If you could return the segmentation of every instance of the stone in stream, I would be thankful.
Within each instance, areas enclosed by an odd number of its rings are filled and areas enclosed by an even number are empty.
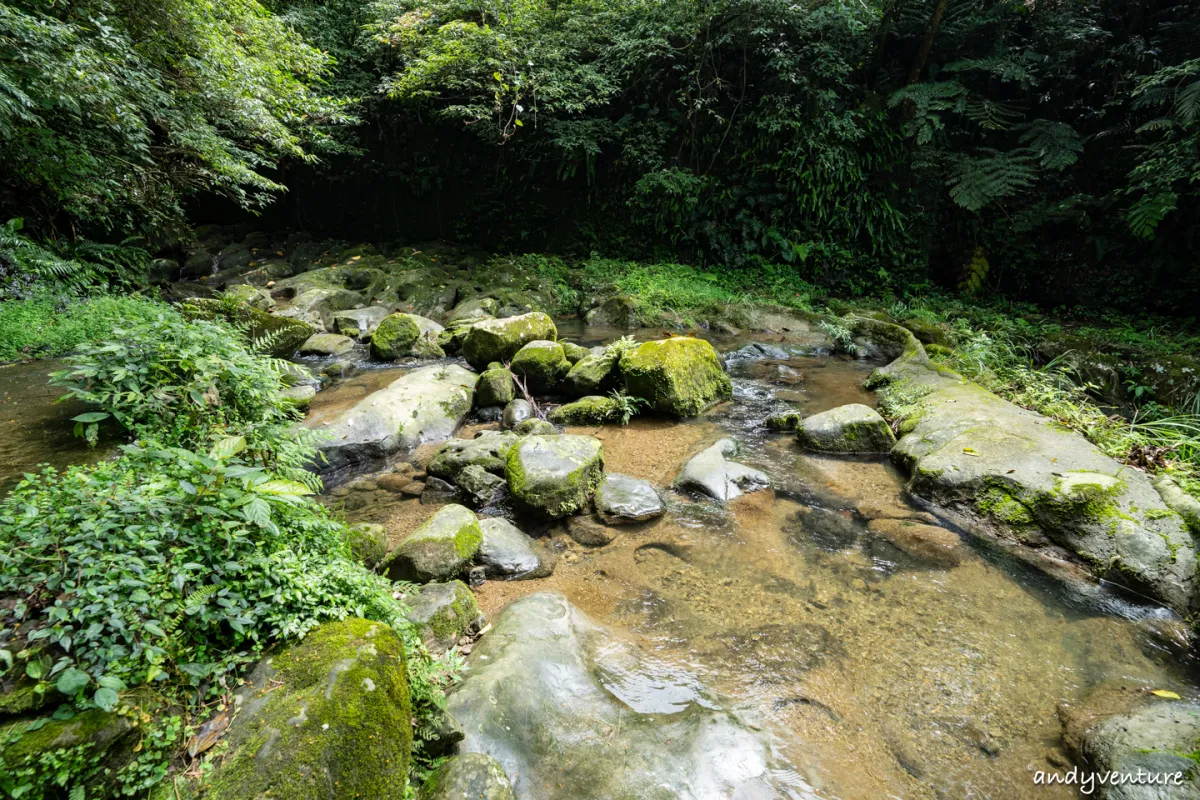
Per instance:
[[[323,333],[313,335],[298,348],[298,355],[308,355],[331,356],[340,355],[349,351],[354,348],[354,340],[348,337],[338,334]]]
[[[337,786],[337,797],[389,798],[405,796],[412,741],[412,714],[404,648],[399,636],[386,624],[353,618],[322,624],[297,642],[274,650],[254,668],[245,684],[235,690],[237,712],[222,739],[223,752],[203,778],[203,797],[207,800],[241,800],[262,797],[314,800],[331,797],[330,787]],[[178,787],[161,794],[162,798],[194,797],[200,785],[183,779]]]
[[[865,454],[888,453],[895,443],[895,437],[889,425],[874,409],[862,404],[848,404],[804,418],[797,430],[799,440],[806,448],[823,453],[850,454]]]
[[[595,395],[615,388],[617,381],[616,358],[603,355],[589,354],[573,365],[561,385],[561,390],[566,394],[572,396],[582,396]]]
[[[439,510],[428,520],[407,537],[385,558],[379,568],[393,580],[403,580],[415,582],[446,581],[462,573],[479,548],[482,536],[478,520],[473,512],[461,505],[449,504]]]
[[[382,459],[394,452],[451,436],[471,408],[475,375],[458,364],[432,366],[410,372],[398,378],[387,387],[372,393],[318,428],[329,433],[330,438],[317,444],[328,463],[314,465],[322,472],[333,471],[353,464]]]
[[[460,472],[468,466],[475,465],[495,475],[504,475],[509,453],[519,440],[517,434],[510,432],[483,431],[475,439],[453,439],[446,443],[433,457],[428,466],[428,474],[448,480],[456,480]]]
[[[370,523],[359,523],[347,526],[346,531],[346,540],[355,559],[370,569],[374,569],[387,556],[388,542],[386,531],[382,525]]]
[[[545,340],[535,340],[524,345],[512,358],[510,366],[513,375],[519,377],[530,394],[539,395],[553,393],[572,366],[567,360],[562,346],[556,342]]]
[[[966,550],[960,538],[954,533],[945,528],[905,519],[880,518],[870,521],[867,528],[870,532],[886,539],[898,548],[911,556],[939,567],[951,567],[959,565],[963,560]]]
[[[408,618],[418,626],[424,644],[433,652],[442,652],[454,646],[461,636],[475,634],[486,625],[486,619],[480,611],[471,590],[460,580],[452,580],[442,583],[430,583],[419,587],[415,594],[404,599],[409,609]]]
[[[1102,788],[1100,796],[1106,800],[1195,800],[1200,797],[1200,775],[1193,756],[1200,741],[1200,704],[1181,701],[1151,701],[1127,714],[1111,717],[1088,730],[1083,739],[1082,750],[1087,763],[1099,772],[1116,772],[1129,775],[1149,773],[1156,776],[1184,775],[1182,781],[1174,784],[1138,785],[1127,783]]]
[[[621,406],[613,397],[595,396],[586,396],[578,400],[559,406],[551,411],[547,418],[549,422],[560,425],[593,425],[619,421],[621,417]]]
[[[872,375],[872,383],[886,392],[900,386],[907,395],[920,395],[911,415],[899,421],[900,438],[891,456],[911,476],[907,491],[938,505],[960,524],[1007,546],[1010,552],[1054,575],[1064,575],[1059,566],[1065,561],[1085,564],[1096,575],[1160,601],[1184,616],[1197,607],[1198,586],[1195,542],[1178,513],[1173,513],[1146,474],[1113,460],[1081,436],[1064,428],[1056,421],[1014,405],[942,367],[932,366],[921,344],[906,329],[874,320],[859,317],[849,322],[857,336],[869,338],[896,360]],[[1021,544],[1039,536],[1047,543],[1035,551]]]
[[[687,461],[675,483],[678,487],[698,491],[722,503],[729,501],[747,492],[751,492],[768,487],[771,481],[765,473],[727,459],[736,455],[739,449],[735,440],[726,437]]]
[[[498,517],[490,517],[481,520],[482,542],[476,556],[476,561],[483,566],[487,577],[502,580],[518,580],[547,577],[554,571],[555,559],[551,554],[536,545],[533,540],[509,521]]]
[[[597,513],[608,524],[622,524],[642,522],[661,516],[665,511],[665,506],[656,489],[647,481],[616,473],[609,473],[598,486],[594,498],[594,503]]]
[[[511,784],[501,765],[494,758],[478,753],[464,753],[451,758],[440,766],[427,780],[420,790],[417,800],[515,800]]]
[[[545,420],[534,418],[523,420],[512,428],[512,432],[520,436],[534,436],[557,435],[561,432],[554,424]]]
[[[549,316],[541,312],[533,312],[518,316],[480,321],[471,326],[463,338],[461,347],[463,356],[471,366],[481,370],[491,361],[506,362],[513,358],[520,349],[530,342],[538,340],[554,340],[558,331]]]
[[[590,436],[561,435],[523,437],[508,455],[506,474],[510,494],[519,505],[529,511],[553,519],[564,517],[586,508],[603,474],[603,450],[600,441]]]
[[[805,788],[785,764],[777,763],[770,736],[719,705],[684,668],[652,658],[590,621],[559,593],[537,593],[511,603],[495,618],[491,632],[480,640],[469,657],[466,678],[448,693],[448,709],[461,723],[466,734],[459,751],[482,753],[497,759],[513,780],[515,795],[530,800],[682,797],[699,798],[747,798],[789,796],[788,790]],[[786,789],[778,781],[791,781]]]
[[[510,429],[516,427],[518,424],[532,417],[534,412],[532,404],[527,400],[518,398],[511,401],[505,406],[502,417],[502,427]]]
[[[363,305],[365,300],[364,296],[358,292],[336,288],[310,288],[296,294],[287,306],[278,312],[279,316],[301,320],[320,328],[327,328],[335,312],[354,308]],[[286,296],[286,292],[280,293],[280,285],[273,290],[273,297]]]
[[[459,498],[459,492],[456,486],[440,478],[429,476],[421,486],[420,499],[421,505],[442,505],[453,502]]]
[[[318,390],[317,387],[310,385],[298,385],[285,388],[280,393],[281,397],[289,401],[298,408],[305,409],[310,405]]]
[[[764,421],[764,426],[769,430],[796,432],[804,416],[797,412],[786,412],[770,416]]]
[[[582,360],[590,355],[590,351],[586,348],[571,342],[560,342],[567,360],[572,367]]]
[[[476,388],[475,407],[505,406],[515,399],[515,386],[513,380],[512,373],[507,369],[500,367],[486,370],[480,375]]]
[[[465,467],[458,474],[456,482],[464,497],[469,500],[472,505],[478,508],[496,504],[503,497],[506,486],[505,479],[489,472],[483,466],[471,464]]]
[[[435,353],[430,353],[428,346],[442,330],[442,326],[435,322],[420,316],[402,313],[394,313],[381,320],[371,338],[371,354],[374,359],[388,361],[411,355],[422,357],[439,357],[444,354],[439,347]]]
[[[619,531],[607,524],[596,515],[588,514],[568,517],[565,522],[566,529],[568,536],[579,544],[589,547],[600,547],[611,543],[616,537]]]
[[[374,333],[381,321],[391,314],[390,307],[382,305],[374,305],[333,313],[331,317],[331,323],[334,330],[341,334],[359,339],[367,339]]]
[[[619,369],[627,394],[647,400],[654,411],[679,418],[695,416],[718,402],[732,398],[732,384],[716,351],[708,342],[697,338],[681,336],[644,343],[622,355],[619,362]]]

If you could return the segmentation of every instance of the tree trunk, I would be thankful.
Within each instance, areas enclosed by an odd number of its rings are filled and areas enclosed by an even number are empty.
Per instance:
[[[938,0],[929,24],[926,34],[910,71],[906,85],[914,83],[919,79],[932,48],[933,43],[941,21],[947,6],[947,0]]]

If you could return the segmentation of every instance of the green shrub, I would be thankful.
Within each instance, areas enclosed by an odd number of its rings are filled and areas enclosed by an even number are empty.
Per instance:
[[[173,316],[174,312],[164,303],[140,295],[122,296],[98,294],[88,299],[71,295],[57,296],[47,291],[39,291],[29,298],[0,302],[0,362],[24,358],[60,356],[83,344],[111,336],[115,329],[164,316]]]

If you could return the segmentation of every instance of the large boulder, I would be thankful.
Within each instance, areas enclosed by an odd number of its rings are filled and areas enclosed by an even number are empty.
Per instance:
[[[597,488],[594,498],[594,503],[597,513],[608,524],[620,524],[642,522],[661,516],[665,511],[665,506],[656,489],[647,481],[620,474],[613,473],[605,476]]]
[[[585,396],[599,394],[615,388],[617,381],[617,358],[600,354],[589,354],[573,365],[561,384],[563,393],[573,396]]]
[[[706,341],[691,337],[673,337],[668,339],[646,342],[622,355],[619,364],[620,373],[628,394],[648,400],[652,409],[660,413],[680,418],[695,416],[715,403],[732,397],[732,385],[714,348]]]
[[[426,781],[419,791],[418,800],[515,800],[511,784],[501,765],[494,759],[479,753],[465,753],[451,758],[440,766]]]
[[[408,618],[418,626],[424,644],[433,652],[442,652],[454,646],[460,637],[476,633],[486,623],[469,588],[459,580],[452,580],[442,583],[430,583],[420,587],[406,602],[409,608]]]
[[[484,569],[486,577],[502,580],[517,580],[546,577],[552,573],[554,568],[554,557],[535,544],[531,538],[506,519],[494,517],[481,520],[482,542],[475,558]]]
[[[876,372],[871,381],[884,392],[895,391],[920,398],[907,418],[898,421],[901,437],[891,455],[911,476],[908,491],[947,510],[960,524],[1003,543],[1015,554],[1055,575],[1062,560],[1083,561],[1097,575],[1158,600],[1185,615],[1197,607],[1196,546],[1182,519],[1166,505],[1148,476],[1103,454],[1096,446],[1047,417],[1016,406],[928,360],[920,343],[905,329],[872,320],[853,320],[854,334],[870,339],[896,359]]]
[[[504,432],[484,431],[474,439],[455,439],[448,442],[434,455],[427,468],[429,474],[447,480],[456,481],[460,472],[468,466],[477,465],[495,475],[504,475],[509,454],[520,438],[514,433]]]
[[[1200,703],[1169,701],[1148,703],[1127,714],[1110,717],[1089,730],[1084,737],[1082,751],[1087,761],[1097,772],[1115,772],[1131,775],[1148,773],[1155,776],[1171,776],[1182,773],[1183,779],[1177,782],[1136,785],[1126,783],[1101,788],[1100,796],[1106,800],[1194,800],[1200,797],[1200,772],[1196,768],[1195,754],[1200,737]]]
[[[465,679],[449,693],[448,708],[466,732],[459,751],[482,753],[496,759],[512,779],[516,796],[529,800],[609,800],[613,798],[749,798],[787,796],[788,766],[776,762],[769,734],[750,726],[706,692],[685,668],[650,657],[596,625],[557,593],[537,593],[509,604],[493,622],[492,630],[477,645],[469,657]]]
[[[422,347],[422,340],[435,344],[436,337],[443,329],[438,323],[420,316],[402,313],[394,313],[381,320],[371,337],[371,352],[373,357],[380,360],[393,360],[406,356],[429,357],[427,344]]]
[[[482,535],[478,520],[473,512],[461,505],[447,504],[402,541],[384,560],[380,568],[393,580],[403,580],[415,582],[447,581],[461,574],[480,546]]]
[[[183,304],[181,311],[188,319],[224,320],[244,327],[250,341],[265,341],[267,351],[274,357],[284,359],[292,357],[298,348],[318,330],[313,325],[303,321],[278,316],[245,304],[230,304],[211,298],[195,298]]]
[[[341,334],[320,333],[312,336],[301,345],[297,353],[301,355],[333,356],[343,354],[354,348],[354,341],[350,338]]]
[[[585,509],[603,475],[603,449],[600,441],[590,436],[563,435],[559,436],[530,436],[521,438],[508,457],[506,472],[510,494],[522,507],[552,519],[561,518]]]
[[[819,452],[849,454],[888,453],[895,443],[895,437],[889,425],[874,409],[862,404],[848,404],[804,418],[797,429],[798,438],[805,447]]]
[[[223,751],[203,780],[205,800],[240,800],[269,797],[293,800],[325,800],[332,796],[373,798],[404,797],[412,743],[412,715],[404,648],[399,636],[386,624],[353,618],[325,624],[309,632],[300,642],[281,648],[262,660],[235,694],[237,713],[222,740]]]
[[[737,454],[739,448],[735,440],[726,437],[693,457],[687,462],[676,480],[676,486],[700,492],[723,504],[747,492],[751,492],[768,487],[771,481],[765,473],[730,460]]]
[[[541,312],[533,312],[518,316],[499,319],[484,320],[471,326],[462,341],[462,355],[474,368],[481,369],[494,361],[507,362],[527,343],[537,340],[554,340],[558,331],[549,316]]]
[[[562,346],[556,342],[545,340],[536,340],[526,344],[513,356],[510,366],[513,374],[521,378],[527,390],[532,394],[552,394],[572,367],[567,360]]]
[[[504,407],[515,399],[515,387],[512,374],[508,369],[500,367],[486,370],[481,373],[476,387],[475,404],[477,408],[497,406]]]
[[[471,408],[476,375],[458,365],[426,367],[401,376],[385,388],[369,394],[352,407],[315,426],[331,435],[318,445],[327,462],[316,466],[322,472],[334,471],[352,464],[381,459],[396,451],[414,447],[424,442],[445,439],[452,435]]]

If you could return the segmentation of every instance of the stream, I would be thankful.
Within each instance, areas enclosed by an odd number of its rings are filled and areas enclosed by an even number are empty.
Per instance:
[[[869,519],[902,516],[932,521],[903,494],[904,478],[887,458],[831,458],[805,453],[790,435],[763,430],[765,416],[792,408],[807,415],[852,402],[876,404],[861,384],[878,363],[830,356],[808,340],[789,338],[786,351],[730,358],[752,339],[714,336],[734,381],[734,399],[691,421],[636,419],[630,424],[567,429],[603,440],[606,469],[651,481],[666,491],[688,456],[728,435],[743,446],[738,460],[769,474],[774,485],[721,506],[667,490],[668,514],[652,522],[626,527],[609,546],[588,549],[570,540],[561,524],[526,531],[547,537],[559,560],[551,578],[484,584],[475,591],[481,608],[491,617],[514,599],[533,592],[557,590],[597,622],[631,636],[653,653],[662,675],[621,675],[621,664],[610,665],[625,693],[640,694],[645,705],[671,709],[672,672],[693,676],[778,737],[780,753],[796,771],[797,798],[1077,798],[1074,788],[1034,786],[1032,773],[1066,766],[1057,708],[1113,682],[1200,695],[1190,658],[1170,645],[1178,621],[1161,609],[1139,606],[1109,595],[1080,597],[1028,568],[965,539],[949,564],[915,558],[867,529]],[[48,404],[58,393],[40,388],[53,365],[44,362],[1,369],[0,491],[40,460],[59,466],[99,456],[73,440],[68,419],[79,411]],[[355,504],[344,487],[325,499],[343,507],[349,520],[383,523],[393,545],[437,509],[414,498]],[[309,413],[315,421],[393,380],[403,368],[366,370],[318,394]],[[608,342],[625,331],[573,328],[567,321],[559,334],[586,345]],[[421,466],[438,446],[432,443],[407,456]],[[458,434],[467,437],[497,423],[475,423]],[[641,331],[638,339],[661,337],[660,331]]]

